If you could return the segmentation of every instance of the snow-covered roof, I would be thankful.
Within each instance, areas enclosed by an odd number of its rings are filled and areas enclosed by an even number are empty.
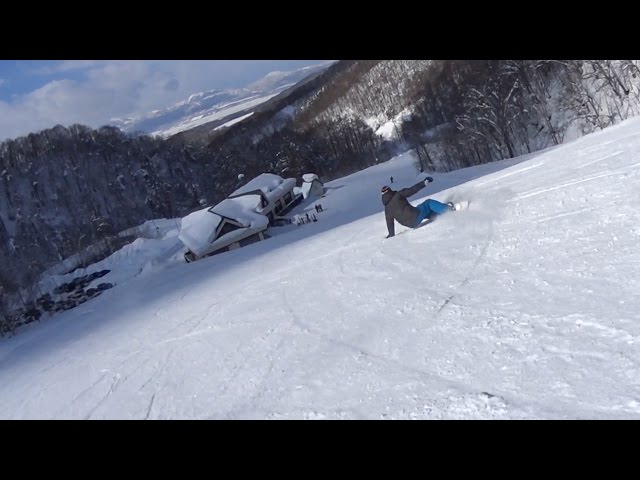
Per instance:
[[[282,196],[287,191],[292,190],[296,183],[295,178],[290,178],[284,179],[278,175],[267,173],[263,173],[236,190],[229,196],[232,198],[251,192],[258,190],[262,191],[270,202],[274,201]]]
[[[181,229],[179,235],[179,239],[192,251],[198,255],[207,248],[215,238],[216,229],[221,221],[221,216],[210,212],[208,207],[192,213],[183,218],[181,224]]]
[[[215,206],[211,209],[215,213],[235,220],[239,223],[245,226],[249,226],[253,222],[261,223],[264,219],[268,224],[268,218],[256,211],[261,208],[261,197],[258,195],[244,195],[239,197],[226,199]]]
[[[246,195],[237,198],[224,200],[212,208],[206,208],[192,213],[182,219],[182,226],[179,236],[180,240],[196,255],[202,255],[216,248],[220,248],[268,227],[269,219],[255,210],[261,207],[261,197],[257,195]],[[238,229],[216,238],[216,231],[223,217],[231,218],[246,228]]]
[[[302,175],[302,178],[304,182],[313,182],[314,180],[318,180],[319,182],[319,178],[316,174],[310,173]]]

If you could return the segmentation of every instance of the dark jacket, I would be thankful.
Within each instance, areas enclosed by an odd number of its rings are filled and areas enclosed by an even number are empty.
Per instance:
[[[425,187],[424,181],[422,181],[409,188],[402,189],[398,191],[390,190],[386,192],[382,195],[382,201],[385,207],[385,213],[389,237],[395,236],[395,229],[394,220],[405,226],[414,228],[419,214],[418,209],[414,207],[408,202],[407,198],[415,194]]]

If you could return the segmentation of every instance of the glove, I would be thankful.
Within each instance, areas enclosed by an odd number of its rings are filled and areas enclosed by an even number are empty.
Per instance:
[[[425,185],[427,185],[432,182],[433,182],[433,178],[431,177],[426,177],[426,179],[424,181]]]

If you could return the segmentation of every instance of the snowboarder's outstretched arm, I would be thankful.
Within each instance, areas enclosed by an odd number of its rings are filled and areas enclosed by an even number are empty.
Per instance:
[[[410,197],[417,193],[423,188],[425,187],[428,182],[424,181],[421,181],[414,185],[414,186],[402,189],[398,191],[398,193],[406,198]],[[432,177],[427,177],[428,180]]]
[[[390,238],[394,236],[395,234],[395,227],[394,222],[395,220],[393,216],[388,209],[385,209],[385,215],[387,224],[388,232],[389,232],[387,237],[385,238]]]

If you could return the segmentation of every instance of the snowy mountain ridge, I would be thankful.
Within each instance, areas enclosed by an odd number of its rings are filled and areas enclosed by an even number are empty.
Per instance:
[[[272,72],[243,88],[207,91],[194,93],[184,100],[166,108],[155,110],[145,115],[129,118],[113,119],[111,123],[126,132],[140,131],[165,137],[207,123],[216,121],[220,125],[232,120],[239,116],[251,113],[251,109],[289,88],[310,75],[320,72],[328,67],[332,63],[328,62],[285,72],[278,71]]]

